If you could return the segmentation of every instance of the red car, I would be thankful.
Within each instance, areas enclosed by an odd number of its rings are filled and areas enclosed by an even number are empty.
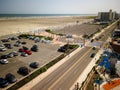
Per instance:
[[[31,55],[33,53],[29,50],[25,50],[23,51],[29,55]]]
[[[20,48],[19,51],[20,52],[24,52],[24,49]]]

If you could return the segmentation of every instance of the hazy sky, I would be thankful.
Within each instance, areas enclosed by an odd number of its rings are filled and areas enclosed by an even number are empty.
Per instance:
[[[20,13],[28,14],[32,14],[30,13],[37,14],[97,14],[99,10],[100,11],[108,11],[109,9],[113,9],[115,11],[120,12],[120,8],[119,3],[120,5],[120,0],[0,0],[0,13],[15,13],[22,14]]]

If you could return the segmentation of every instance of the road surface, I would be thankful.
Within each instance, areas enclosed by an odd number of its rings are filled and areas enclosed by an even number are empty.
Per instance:
[[[81,50],[80,51],[80,52],[76,54],[63,64],[54,71],[52,73],[42,80],[32,88],[30,89],[33,90],[69,90],[69,89],[74,83],[77,79],[87,66],[90,62],[93,59],[90,56],[91,53],[94,52],[96,53],[98,50],[99,49],[93,50],[91,49],[93,48],[87,47],[86,47]]]

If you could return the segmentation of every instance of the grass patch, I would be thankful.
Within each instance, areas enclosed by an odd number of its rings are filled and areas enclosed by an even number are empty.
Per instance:
[[[53,38],[52,37],[48,37],[40,35],[34,35],[26,34],[22,34],[17,37],[19,37],[27,39],[27,38],[31,36],[35,38],[37,37],[42,38],[44,38],[46,40],[53,40]]]
[[[48,29],[45,30],[45,31],[52,34],[55,34],[52,30]]]
[[[60,33],[58,34],[49,29],[44,30],[49,33],[61,36],[64,36],[64,34]]]

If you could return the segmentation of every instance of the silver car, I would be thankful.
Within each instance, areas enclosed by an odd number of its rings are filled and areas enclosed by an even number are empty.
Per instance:
[[[8,62],[8,60],[6,59],[0,59],[0,63],[3,64],[7,64]]]

